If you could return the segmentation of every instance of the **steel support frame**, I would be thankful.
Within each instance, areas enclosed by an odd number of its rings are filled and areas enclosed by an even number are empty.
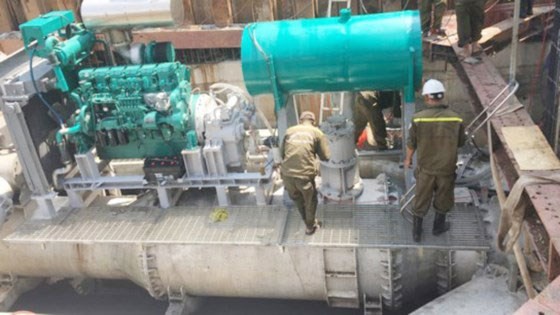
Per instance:
[[[63,180],[63,186],[67,193],[72,207],[83,207],[89,203],[83,201],[81,193],[91,191],[115,189],[119,190],[124,189],[152,189],[156,190],[160,206],[163,208],[168,208],[173,206],[175,202],[172,194],[172,190],[186,190],[190,188],[200,188],[204,187],[216,189],[217,198],[219,206],[226,206],[231,204],[229,197],[228,192],[228,187],[250,186],[255,187],[256,201],[258,205],[265,205],[267,201],[265,185],[270,184],[274,172],[271,165],[265,170],[265,174],[255,173],[229,173],[223,176],[212,176],[190,177],[185,176],[179,179],[165,178],[160,178],[157,183],[149,183],[145,180],[143,175],[115,176],[102,176],[99,170],[99,166],[95,159],[93,149],[83,154],[79,154],[75,156],[80,175],[81,176]]]
[[[1,62],[0,73],[0,96],[0,108],[4,114],[5,120],[16,149],[26,182],[32,192],[32,198],[36,203],[36,207],[28,213],[30,218],[43,220],[55,218],[57,210],[54,201],[56,194],[52,191],[42,167],[38,154],[34,146],[29,129],[26,122],[23,109],[35,93],[31,79],[29,67],[25,67],[29,61],[29,57],[23,49]],[[46,60],[37,60],[33,68],[38,87],[42,90],[47,90],[45,83],[52,78],[51,68]]]
[[[509,186],[512,187],[521,174],[546,175],[557,171],[520,171],[512,153],[509,149],[501,131],[504,126],[528,126],[535,125],[526,109],[522,108],[512,113],[492,118],[489,122],[491,126],[494,145],[494,154]],[[481,64],[475,67],[464,67],[455,65],[461,79],[467,83],[467,87],[472,100],[473,109],[476,114],[487,106],[497,93],[507,85],[488,57],[483,56]],[[560,216],[555,217],[547,215],[550,202],[560,202],[560,185],[547,185],[546,193],[542,189],[543,185],[527,186],[525,192],[531,203],[531,207],[539,217],[543,225],[532,225],[532,229],[542,229],[551,238],[560,236]],[[539,253],[539,257],[550,255],[550,251],[545,253]],[[493,85],[486,84],[490,77],[494,81]],[[536,251],[542,251],[542,247],[534,247]],[[540,199],[547,202],[538,202]],[[518,102],[514,97],[513,101]]]
[[[54,199],[56,195],[52,190],[48,182],[41,165],[39,157],[34,147],[32,139],[28,128],[25,119],[20,102],[4,102],[2,108],[5,119],[17,152],[18,157],[22,165],[22,168],[26,182],[33,194],[32,197],[37,203],[37,207],[31,215],[31,219],[52,219],[56,214],[56,208],[54,204]]]

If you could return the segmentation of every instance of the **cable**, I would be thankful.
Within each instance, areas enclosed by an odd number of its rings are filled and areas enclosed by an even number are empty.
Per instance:
[[[33,61],[35,54],[36,50],[34,47],[31,52],[30,61],[30,74],[34,89],[39,98],[45,106],[55,117],[58,123],[61,127],[62,128],[64,128],[64,123],[62,118],[58,112],[52,107],[44,97],[41,92],[40,92],[36,82],[33,70]]]

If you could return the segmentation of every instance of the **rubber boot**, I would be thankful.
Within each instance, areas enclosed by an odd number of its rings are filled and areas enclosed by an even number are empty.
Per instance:
[[[450,228],[450,223],[446,221],[446,215],[444,214],[438,213],[436,212],[434,220],[433,231],[433,235],[439,235],[449,230]]]
[[[421,239],[422,227],[423,218],[418,216],[413,215],[413,240],[416,242],[420,242]]]

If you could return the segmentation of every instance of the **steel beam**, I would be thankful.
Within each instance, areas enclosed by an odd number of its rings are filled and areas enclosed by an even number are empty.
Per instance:
[[[474,111],[479,112],[489,104],[492,100],[507,84],[489,58],[483,54],[482,62],[476,65],[467,65],[460,63],[455,65],[462,80],[466,83],[473,102]],[[519,176],[524,174],[531,175],[549,175],[557,171],[521,171],[518,166],[512,153],[508,146],[501,130],[508,126],[528,126],[535,125],[526,109],[520,109],[514,112],[490,119],[495,145],[494,153],[510,187],[514,185]],[[540,185],[528,186],[524,191],[529,198],[547,233],[551,238],[560,236],[560,209],[556,212],[551,204],[560,204],[560,185]],[[512,98],[514,105],[520,105],[518,99]],[[549,253],[541,253],[542,256],[549,256]],[[458,49],[455,44],[453,47],[457,53]]]

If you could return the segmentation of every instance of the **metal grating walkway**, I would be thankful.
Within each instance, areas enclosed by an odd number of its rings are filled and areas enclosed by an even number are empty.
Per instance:
[[[350,246],[354,245],[384,248],[411,247],[449,248],[458,249],[479,249],[490,248],[482,225],[478,209],[464,204],[456,204],[455,208],[450,214],[451,230],[437,237],[431,234],[434,214],[432,210],[424,219],[422,240],[420,244],[416,243],[412,240],[411,224],[403,219],[397,207],[391,206],[372,206],[362,205],[358,206],[330,205],[325,206],[319,211],[317,216],[323,223],[324,227],[317,233],[310,237],[298,232],[304,230],[304,225],[297,212],[291,214],[283,242],[287,245]]]
[[[211,208],[211,207],[198,208],[180,207],[169,209],[138,207],[113,208],[109,207],[91,207],[72,211],[56,223],[36,222],[26,222],[13,233],[7,236],[4,241],[10,243],[120,243],[171,244],[209,244],[304,246],[330,246],[392,248],[423,247],[457,249],[488,249],[489,245],[485,236],[477,208],[458,204],[450,216],[451,231],[439,237],[431,236],[432,213],[425,219],[424,238],[421,244],[413,243],[411,236],[411,225],[402,218],[395,206],[322,205],[318,210],[318,217],[323,223],[323,227],[313,236],[305,236],[303,222],[296,211],[289,211],[280,206]],[[213,212],[227,212],[227,218],[217,222],[213,220]]]

